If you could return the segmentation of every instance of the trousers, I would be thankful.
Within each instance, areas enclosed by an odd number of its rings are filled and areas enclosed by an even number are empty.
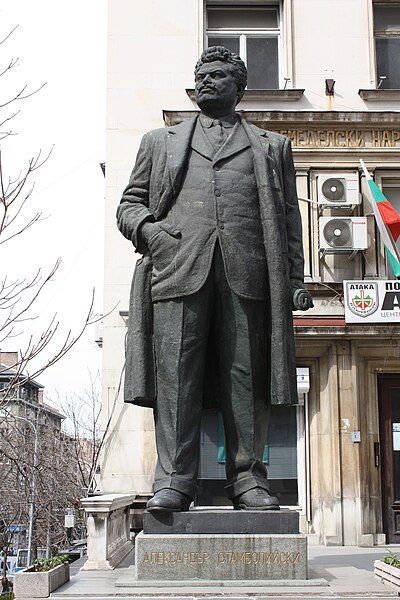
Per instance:
[[[206,359],[208,349],[212,343],[216,364],[212,367],[217,369],[219,402],[224,421],[226,456],[226,494],[231,499],[255,487],[267,488],[267,472],[262,460],[270,412],[269,391],[269,365],[270,343],[267,301],[243,299],[231,291],[226,277],[221,250],[217,244],[208,278],[202,288],[192,295],[154,302],[154,335],[157,376],[157,403],[154,412],[156,441],[158,457],[153,492],[166,488],[174,489],[195,498],[199,453],[199,445],[204,386],[207,378]]]

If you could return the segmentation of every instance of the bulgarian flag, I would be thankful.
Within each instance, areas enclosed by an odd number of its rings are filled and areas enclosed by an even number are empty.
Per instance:
[[[370,189],[372,197],[372,205],[374,214],[381,238],[384,243],[390,265],[396,278],[400,280],[400,256],[398,248],[396,246],[396,242],[400,235],[400,216],[383,194],[368,172],[365,166],[364,161],[359,159]]]

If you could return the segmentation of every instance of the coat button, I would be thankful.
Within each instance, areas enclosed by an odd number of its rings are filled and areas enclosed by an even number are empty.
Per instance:
[[[219,224],[219,229],[223,230],[224,228],[224,224]]]
[[[221,195],[221,191],[217,189],[216,191],[215,189],[215,196],[220,197]]]

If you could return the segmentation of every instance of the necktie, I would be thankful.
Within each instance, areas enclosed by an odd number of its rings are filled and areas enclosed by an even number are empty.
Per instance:
[[[216,143],[218,149],[219,148],[224,144],[226,138],[224,129],[220,120],[216,119],[213,122],[213,128],[212,126],[213,133],[213,137]]]

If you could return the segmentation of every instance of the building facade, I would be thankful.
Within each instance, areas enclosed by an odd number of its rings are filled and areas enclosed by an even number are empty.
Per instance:
[[[155,461],[152,411],[123,404],[122,388],[126,326],[130,284],[137,255],[115,227],[115,211],[128,179],[142,135],[150,129],[176,124],[195,114],[193,71],[198,56],[206,45],[224,45],[240,54],[250,71],[248,87],[238,109],[244,118],[262,128],[282,133],[292,140],[303,227],[306,287],[313,293],[315,308],[305,314],[294,313],[298,368],[309,375],[309,388],[299,389],[299,406],[275,410],[265,454],[273,491],[279,494],[282,502],[300,510],[302,531],[309,536],[310,543],[370,545],[400,541],[400,447],[396,435],[400,422],[400,290],[387,262],[374,217],[367,182],[360,166],[360,158],[392,204],[400,211],[400,2],[373,0],[167,0],[141,4],[124,0],[109,2],[107,147],[105,257],[105,314],[103,329],[103,428],[107,431],[102,458],[101,489],[105,492],[135,492],[140,499],[150,495]],[[204,414],[198,503],[223,503],[223,462],[218,415]],[[365,314],[356,323],[345,318],[345,302],[363,302],[373,282],[390,282],[383,289],[390,293],[384,320],[378,323]]]
[[[24,373],[18,367],[18,352],[0,352],[0,465],[2,477],[1,491],[0,542],[3,553],[14,556],[20,548],[43,546],[47,542],[54,541],[57,518],[60,504],[58,494],[61,483],[57,479],[56,467],[60,450],[61,427],[65,416],[56,409],[45,402],[43,396],[44,386]],[[66,479],[66,468],[62,473]],[[49,522],[48,514],[52,514],[52,518]]]

